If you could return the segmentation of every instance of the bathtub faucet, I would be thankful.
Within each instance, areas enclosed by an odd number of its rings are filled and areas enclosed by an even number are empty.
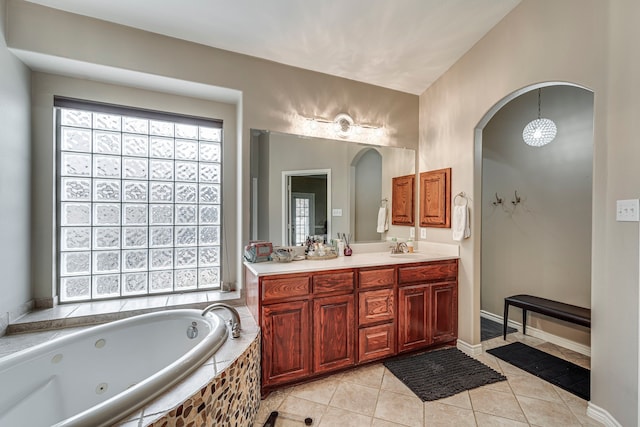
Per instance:
[[[240,317],[238,311],[234,307],[224,303],[214,303],[205,308],[202,313],[202,316],[206,316],[210,312],[214,310],[221,309],[225,309],[230,312],[232,318],[229,322],[231,329],[231,334],[233,339],[240,337],[241,324]]]

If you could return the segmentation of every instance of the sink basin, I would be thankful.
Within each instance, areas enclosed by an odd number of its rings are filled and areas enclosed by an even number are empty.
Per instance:
[[[423,258],[424,254],[418,252],[414,252],[412,253],[406,253],[388,254],[392,257],[397,258],[406,258],[410,259],[417,258]]]

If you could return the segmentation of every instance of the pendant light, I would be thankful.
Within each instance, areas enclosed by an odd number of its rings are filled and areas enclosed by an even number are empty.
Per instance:
[[[545,118],[541,118],[541,89],[538,89],[538,118],[532,121],[525,126],[522,136],[525,143],[530,146],[537,147],[543,146],[551,142],[555,138],[557,131],[556,125],[552,120]]]

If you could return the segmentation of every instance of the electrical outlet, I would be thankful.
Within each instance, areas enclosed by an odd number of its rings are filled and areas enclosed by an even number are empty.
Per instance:
[[[426,228],[420,228],[420,238],[422,239],[426,239],[427,237],[427,232]]]
[[[409,232],[410,238],[415,238],[415,228],[413,227],[411,227]]]
[[[630,199],[628,200],[617,200],[616,205],[616,221],[629,222],[640,222],[640,199]]]

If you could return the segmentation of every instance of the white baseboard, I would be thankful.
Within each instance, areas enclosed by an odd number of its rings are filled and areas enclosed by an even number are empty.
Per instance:
[[[527,326],[527,335],[555,344],[562,347],[579,353],[589,357],[591,356],[591,347],[560,337],[530,326]],[[480,316],[492,320],[503,325],[503,317],[483,310],[481,309]],[[522,332],[522,324],[512,320],[508,320],[508,326],[515,328],[520,332]]]
[[[458,339],[456,345],[457,348],[464,353],[470,356],[476,356],[482,354],[482,346],[481,344],[473,345],[469,344],[466,342],[459,339]]]
[[[607,427],[623,427],[609,412],[604,409],[599,407],[591,402],[588,402],[587,411],[587,415],[591,418],[596,420],[602,423]]]

